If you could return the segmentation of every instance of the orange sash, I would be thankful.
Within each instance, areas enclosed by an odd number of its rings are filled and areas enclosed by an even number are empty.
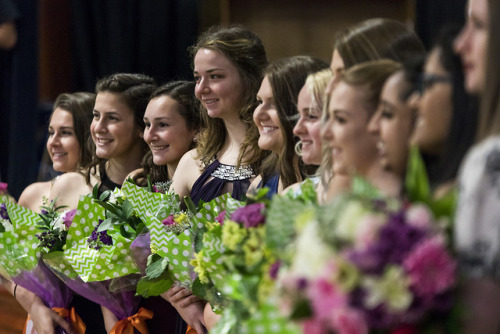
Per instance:
[[[197,334],[196,330],[195,330],[191,327],[188,325],[187,327],[186,334]]]
[[[145,323],[145,320],[153,318],[153,312],[144,308],[140,308],[138,313],[127,318],[122,319],[115,324],[110,333],[111,334],[133,334],[135,328],[142,334],[150,334]]]

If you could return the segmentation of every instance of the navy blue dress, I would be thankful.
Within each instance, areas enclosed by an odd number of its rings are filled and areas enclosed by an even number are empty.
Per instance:
[[[240,166],[237,170],[235,166],[222,164],[216,158],[202,173],[193,185],[190,195],[193,202],[197,205],[201,199],[206,203],[223,194],[225,184],[232,183],[233,189],[231,196],[236,199],[241,200],[246,193],[249,187],[251,178],[255,177],[253,170],[250,166]]]
[[[266,196],[269,200],[271,198],[278,193],[278,190],[280,175],[277,173],[259,183],[258,188],[262,188],[266,187],[270,189],[266,195]]]

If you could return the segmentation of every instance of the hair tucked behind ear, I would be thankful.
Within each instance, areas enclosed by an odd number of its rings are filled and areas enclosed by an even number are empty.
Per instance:
[[[119,96],[124,104],[133,112],[136,125],[142,130],[144,130],[144,124],[143,119],[145,110],[151,94],[156,87],[154,79],[148,76],[141,74],[117,73],[104,78],[98,81],[96,85],[96,94],[107,92],[115,94]],[[88,145],[92,155],[92,160],[87,167],[86,178],[86,182],[90,184],[90,176],[93,172],[95,175],[97,166],[102,170],[104,169],[105,159],[97,158],[95,145],[91,138],[89,138]],[[144,153],[147,153],[147,146],[144,141]]]

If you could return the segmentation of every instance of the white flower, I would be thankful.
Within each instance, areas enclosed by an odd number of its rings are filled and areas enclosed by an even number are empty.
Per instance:
[[[67,211],[63,212],[65,213],[59,214],[58,214],[54,221],[53,221],[51,225],[53,230],[58,230],[62,231],[66,229],[66,225],[65,227],[63,216]]]
[[[370,213],[364,205],[358,201],[349,201],[346,206],[346,207],[342,209],[341,213],[338,218],[336,226],[334,227],[334,231],[336,236],[347,241],[354,241],[361,227],[365,222],[366,215]]]
[[[115,188],[111,194],[109,198],[109,203],[114,204],[116,204],[118,199],[125,199],[125,196],[123,192],[119,188]]]
[[[12,225],[10,221],[6,219],[0,219],[0,221],[2,224],[6,232],[12,232],[13,230],[13,229]]]

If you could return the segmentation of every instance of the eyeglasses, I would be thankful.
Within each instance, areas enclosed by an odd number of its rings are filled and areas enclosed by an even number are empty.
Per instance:
[[[451,83],[452,79],[451,75],[442,75],[432,74],[422,73],[419,79],[418,86],[419,91],[422,93],[426,90],[431,88],[434,84],[439,83]]]

